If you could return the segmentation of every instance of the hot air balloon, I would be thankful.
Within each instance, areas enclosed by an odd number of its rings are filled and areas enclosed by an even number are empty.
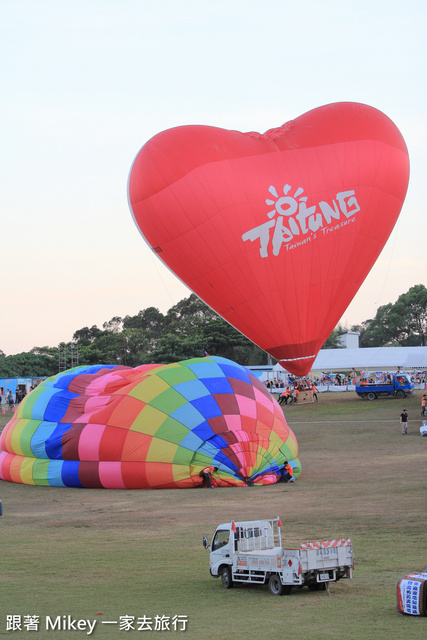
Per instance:
[[[297,477],[301,470],[296,439],[286,422],[277,401],[249,370],[227,359],[206,357],[164,365],[143,365],[135,368],[108,365],[82,366],[59,374],[43,382],[23,400],[13,418],[5,427],[0,437],[0,478],[7,481],[36,485],[122,489],[167,488],[184,488],[202,486],[201,470],[209,464],[219,469],[214,475],[214,484],[221,487],[271,484],[278,481],[285,461],[289,460]]]
[[[318,352],[351,301],[380,253],[394,226],[405,198],[409,176],[409,161],[405,143],[398,129],[386,115],[371,106],[348,102],[321,106],[267,133],[243,133],[207,126],[182,126],[159,133],[142,147],[131,168],[128,187],[129,204],[135,221],[145,240],[162,261],[194,292],[227,321],[276,359],[289,371],[297,375],[307,375]]]

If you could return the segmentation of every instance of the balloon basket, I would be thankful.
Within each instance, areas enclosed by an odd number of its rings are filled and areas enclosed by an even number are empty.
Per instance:
[[[403,576],[397,583],[396,594],[396,607],[399,612],[409,615],[423,616],[427,616],[427,568],[425,573],[414,573]]]

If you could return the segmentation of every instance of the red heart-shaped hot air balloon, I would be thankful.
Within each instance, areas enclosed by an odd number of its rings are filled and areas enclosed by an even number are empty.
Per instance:
[[[164,263],[192,290],[219,314],[293,373],[303,375],[308,372],[318,352],[349,304],[380,253],[394,226],[405,198],[409,175],[409,163],[406,145],[399,131],[389,118],[374,108],[359,103],[336,103],[317,108],[265,134],[236,132],[207,126],[182,126],[159,133],[145,144],[134,161],[129,178],[129,202],[135,221],[148,244]]]

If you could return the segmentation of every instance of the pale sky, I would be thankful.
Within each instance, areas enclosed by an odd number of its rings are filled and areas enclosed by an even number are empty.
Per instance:
[[[427,170],[427,123],[426,40],[427,4],[421,0],[194,0],[0,0],[0,47],[1,197],[0,265],[1,279],[0,348],[8,355],[69,340],[78,328],[102,324],[114,316],[135,315],[141,308],[158,307],[163,313],[190,293],[150,251],[135,226],[127,204],[127,179],[134,157],[145,142],[158,132],[178,125],[201,124],[245,131],[266,131],[319,106],[338,101],[362,102],[382,110],[398,126],[408,146],[411,168],[409,190],[398,222],[380,257],[340,322],[352,325],[374,316],[378,306],[394,301],[416,283],[427,285],[427,239],[423,201]]]

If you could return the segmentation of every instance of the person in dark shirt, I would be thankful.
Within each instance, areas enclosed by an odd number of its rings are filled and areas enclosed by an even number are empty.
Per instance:
[[[406,435],[408,432],[408,414],[406,409],[405,408],[400,416],[400,422],[402,431],[402,435]]]

